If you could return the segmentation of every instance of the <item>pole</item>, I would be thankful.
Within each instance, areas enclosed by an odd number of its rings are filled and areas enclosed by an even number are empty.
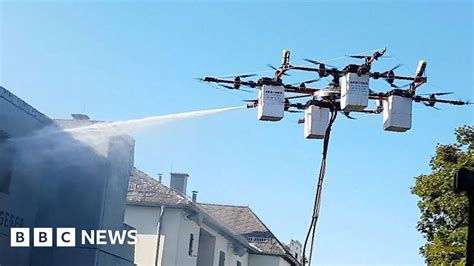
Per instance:
[[[456,172],[454,178],[454,184],[453,188],[455,193],[459,194],[465,192],[468,198],[468,237],[466,247],[466,266],[474,266],[474,172],[472,169],[463,167]]]
[[[472,192],[468,194],[469,202],[469,208],[468,229],[468,236],[466,248],[466,265],[470,266],[474,265],[474,192],[473,194]]]

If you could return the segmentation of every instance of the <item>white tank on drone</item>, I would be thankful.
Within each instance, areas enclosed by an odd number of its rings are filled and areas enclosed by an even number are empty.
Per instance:
[[[319,106],[310,105],[305,111],[304,124],[304,134],[305,138],[312,139],[322,139],[324,138],[329,121],[329,114],[330,112],[328,108],[319,107]]]
[[[368,105],[369,83],[369,75],[359,75],[355,73],[348,73],[340,78],[341,92],[341,109],[344,111],[360,111],[365,109]]]
[[[289,65],[290,55],[290,51],[288,50],[283,50],[282,55],[282,66],[287,66]]]
[[[259,91],[258,104],[257,112],[259,120],[268,121],[277,121],[281,120],[284,116],[285,102],[284,86],[263,85]]]
[[[390,95],[387,100],[383,100],[383,126],[385,131],[405,132],[411,128],[412,120],[412,98],[395,95]]]
[[[420,60],[418,65],[417,68],[416,72],[416,76],[419,77],[423,76],[425,72],[427,64],[427,61],[423,60]]]

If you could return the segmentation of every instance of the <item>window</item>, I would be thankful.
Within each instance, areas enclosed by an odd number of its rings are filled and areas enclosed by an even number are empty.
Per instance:
[[[188,255],[191,256],[193,255],[193,250],[194,238],[194,234],[190,234],[189,242],[188,251]]]
[[[225,253],[222,251],[220,251],[219,258],[219,266],[225,266]]]
[[[0,134],[0,193],[10,194],[9,193],[10,185],[12,172],[13,156],[13,151],[10,147],[5,144],[5,140]]]
[[[241,266],[242,265],[240,261],[237,261],[237,262],[236,266]]]

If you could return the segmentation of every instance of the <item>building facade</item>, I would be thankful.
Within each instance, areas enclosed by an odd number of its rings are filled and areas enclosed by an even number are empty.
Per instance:
[[[135,264],[140,265],[149,265],[212,266],[255,266],[259,265],[272,266],[300,265],[300,263],[248,207],[197,203],[195,194],[191,200],[186,195],[186,186],[187,174],[171,173],[170,188],[135,168],[130,179],[126,211],[125,222],[138,230],[138,243],[135,247]]]
[[[81,230],[122,230],[131,228],[124,224],[124,215],[128,181],[133,163],[133,140],[126,137],[110,138],[102,145],[106,148],[101,151],[65,132],[58,123],[50,119],[5,89],[0,86],[0,265],[133,265],[133,245],[80,245],[69,248],[34,248],[32,236],[28,247],[10,247],[10,227],[28,227],[31,235],[34,227],[46,227],[50,228],[71,227]]]

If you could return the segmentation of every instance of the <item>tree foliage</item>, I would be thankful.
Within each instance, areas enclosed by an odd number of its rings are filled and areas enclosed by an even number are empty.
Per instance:
[[[424,256],[426,262],[430,265],[455,265],[459,264],[463,265],[465,261],[465,246],[467,238],[468,210],[468,201],[466,195],[458,195],[453,192],[453,180],[455,171],[463,167],[469,167],[474,168],[474,126],[464,126],[456,129],[455,133],[457,142],[454,144],[438,144],[436,148],[436,153],[430,161],[431,173],[427,175],[421,175],[415,178],[415,185],[411,188],[411,192],[420,198],[418,205],[421,212],[421,216],[416,228],[421,232],[427,241],[420,249],[420,253]]]

